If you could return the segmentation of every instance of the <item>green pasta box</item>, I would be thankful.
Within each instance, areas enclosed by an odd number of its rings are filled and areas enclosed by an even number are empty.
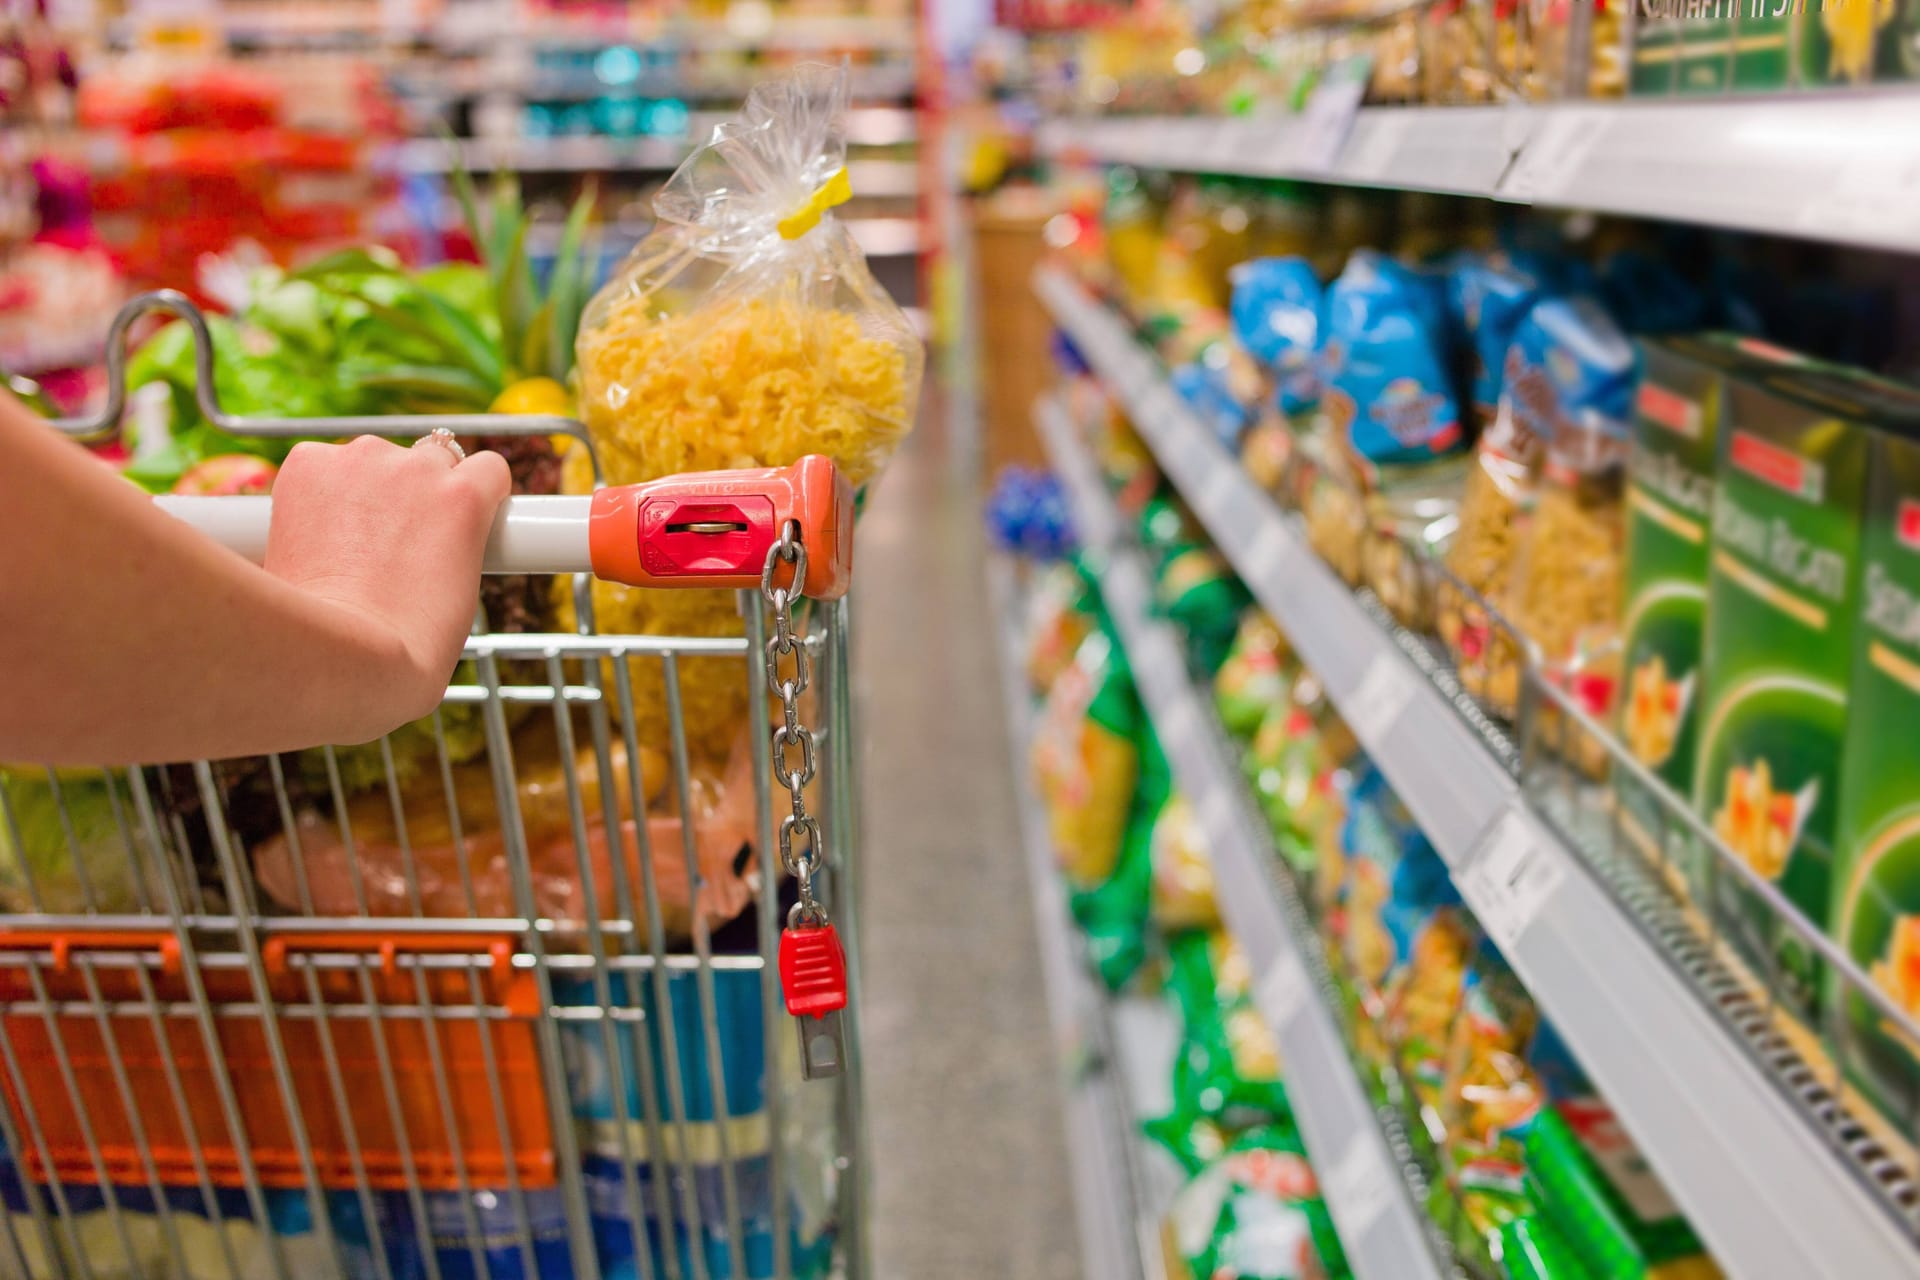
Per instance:
[[[1592,1275],[1610,1280],[1640,1280],[1686,1260],[1703,1258],[1704,1247],[1658,1177],[1605,1101],[1591,1095],[1565,1098],[1539,1113],[1528,1131],[1525,1149],[1529,1185],[1545,1219],[1570,1246]]]
[[[1839,769],[1859,591],[1859,556],[1868,454],[1861,381],[1848,373],[1739,340],[1733,344],[1756,365],[1724,380],[1710,546],[1704,692],[1697,731],[1694,806],[1732,852],[1817,924],[1827,920],[1840,787]],[[1750,962],[1781,991],[1790,1010],[1815,1019],[1820,979],[1811,946],[1732,874],[1717,875],[1714,905]]]
[[[1806,7],[1803,0],[1638,0],[1629,87],[1635,94],[1709,94],[1776,90],[1793,87],[1804,15],[1794,11]]]
[[[1625,598],[1622,611],[1623,658],[1627,692],[1620,705],[1620,738],[1632,756],[1683,799],[1691,797],[1701,660],[1706,616],[1709,549],[1722,371],[1729,353],[1726,348],[1692,338],[1642,342],[1643,375],[1635,397],[1635,420],[1626,496]],[[1660,857],[1678,836],[1650,792],[1621,770],[1615,773],[1622,829],[1650,856]]]
[[[1914,769],[1915,730],[1920,723],[1920,442],[1902,435],[1884,434],[1876,438],[1863,547],[1862,596],[1844,760],[1831,934],[1841,947],[1899,1009],[1920,1016],[1920,773]],[[1840,992],[1842,1057],[1854,1082],[1897,1123],[1909,1124],[1920,1095],[1920,1050],[1908,1033],[1856,992]]]

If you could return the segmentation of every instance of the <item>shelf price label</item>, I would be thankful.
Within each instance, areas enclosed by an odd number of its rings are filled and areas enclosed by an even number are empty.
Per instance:
[[[1296,172],[1316,173],[1333,171],[1355,123],[1371,76],[1373,60],[1371,55],[1357,55],[1338,62],[1327,71],[1307,102],[1293,146],[1291,165]]]
[[[1920,157],[1911,144],[1911,108],[1905,104],[1883,103],[1876,112],[1863,112],[1832,140],[1840,158],[1829,181],[1808,183],[1806,202],[1799,211],[1798,226],[1815,235],[1856,237],[1913,244],[1920,241]]]
[[[1511,809],[1501,817],[1460,875],[1459,889],[1489,937],[1503,950],[1510,950],[1539,915],[1567,874],[1561,857],[1547,845],[1546,837],[1525,814]]]
[[[1386,1210],[1394,1193],[1394,1175],[1385,1162],[1377,1135],[1363,1130],[1350,1136],[1344,1150],[1324,1178],[1327,1204],[1334,1217],[1339,1236],[1350,1248],[1368,1232]]]
[[[1606,133],[1612,119],[1610,111],[1578,108],[1556,108],[1531,131],[1520,151],[1498,186],[1498,197],[1524,203],[1550,202],[1565,195],[1577,182],[1587,162]]]
[[[1353,693],[1339,703],[1342,715],[1361,742],[1371,750],[1378,750],[1394,724],[1412,700],[1416,686],[1416,677],[1402,657],[1394,652],[1381,652],[1374,656]]]
[[[1413,121],[1405,112],[1373,112],[1360,120],[1355,129],[1352,144],[1340,166],[1342,177],[1362,182],[1380,181],[1386,178],[1392,169]]]

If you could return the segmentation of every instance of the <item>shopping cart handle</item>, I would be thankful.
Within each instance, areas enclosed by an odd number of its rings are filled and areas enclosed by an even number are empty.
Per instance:
[[[851,568],[852,492],[830,459],[810,455],[789,467],[684,474],[638,485],[605,488],[590,496],[515,496],[502,505],[486,547],[484,571],[490,574],[563,574],[590,572],[605,580],[646,587],[757,587],[769,552],[790,522],[796,524],[807,556],[805,594],[820,599],[838,598],[848,589]],[[161,496],[156,505],[257,563],[264,560],[271,513],[271,497]]]

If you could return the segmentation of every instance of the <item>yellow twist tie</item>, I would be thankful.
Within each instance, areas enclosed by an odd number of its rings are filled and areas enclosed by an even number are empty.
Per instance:
[[[802,206],[779,221],[778,230],[784,239],[795,240],[806,234],[814,228],[828,209],[848,202],[853,196],[847,169],[843,166],[821,185]]]

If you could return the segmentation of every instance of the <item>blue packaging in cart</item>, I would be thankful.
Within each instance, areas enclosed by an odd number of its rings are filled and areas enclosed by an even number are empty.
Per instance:
[[[518,1197],[507,1189],[476,1189],[469,1198],[458,1191],[431,1191],[420,1194],[427,1236],[440,1280],[572,1280],[576,1273],[568,1243],[568,1225],[563,1194],[558,1188],[525,1189]],[[405,1192],[382,1192],[379,1197],[385,1252],[392,1280],[423,1280],[434,1273],[423,1256],[413,1199]],[[521,1226],[521,1198],[525,1204],[526,1228]]]
[[[574,1112],[582,1131],[583,1169],[599,1265],[609,1280],[646,1275],[638,1260],[631,1198],[638,1196],[653,1273],[660,1273],[669,1240],[685,1273],[696,1244],[712,1280],[736,1280],[729,1247],[726,1186],[729,1167],[741,1223],[747,1280],[774,1276],[774,1196],[785,1196],[793,1276],[822,1272],[831,1252],[828,1212],[832,1156],[830,1117],[805,1115],[808,1102],[831,1104],[832,1089],[788,1091],[783,1124],[790,1154],[782,1189],[772,1186],[772,1130],[766,1101],[770,1069],[782,1080],[794,1078],[790,1037],[780,1039],[770,1059],[764,1033],[761,971],[716,967],[711,976],[719,1059],[709,1058],[700,982],[693,971],[674,972],[667,981],[668,1017],[660,1018],[651,977],[615,974],[609,979],[613,1005],[641,1010],[640,1021],[614,1020],[616,1055],[610,1061],[601,1022],[568,1022],[562,1033]],[[668,1156],[670,1225],[662,1228],[642,1083],[649,1081]],[[593,982],[557,984],[556,1002],[575,1005],[597,1004]],[[633,1177],[626,1177],[621,1164],[623,1129]],[[678,1069],[679,1107],[675,1106],[670,1065]],[[804,1141],[808,1133],[825,1136],[824,1144]],[[636,1042],[645,1046],[644,1063],[636,1055]]]

